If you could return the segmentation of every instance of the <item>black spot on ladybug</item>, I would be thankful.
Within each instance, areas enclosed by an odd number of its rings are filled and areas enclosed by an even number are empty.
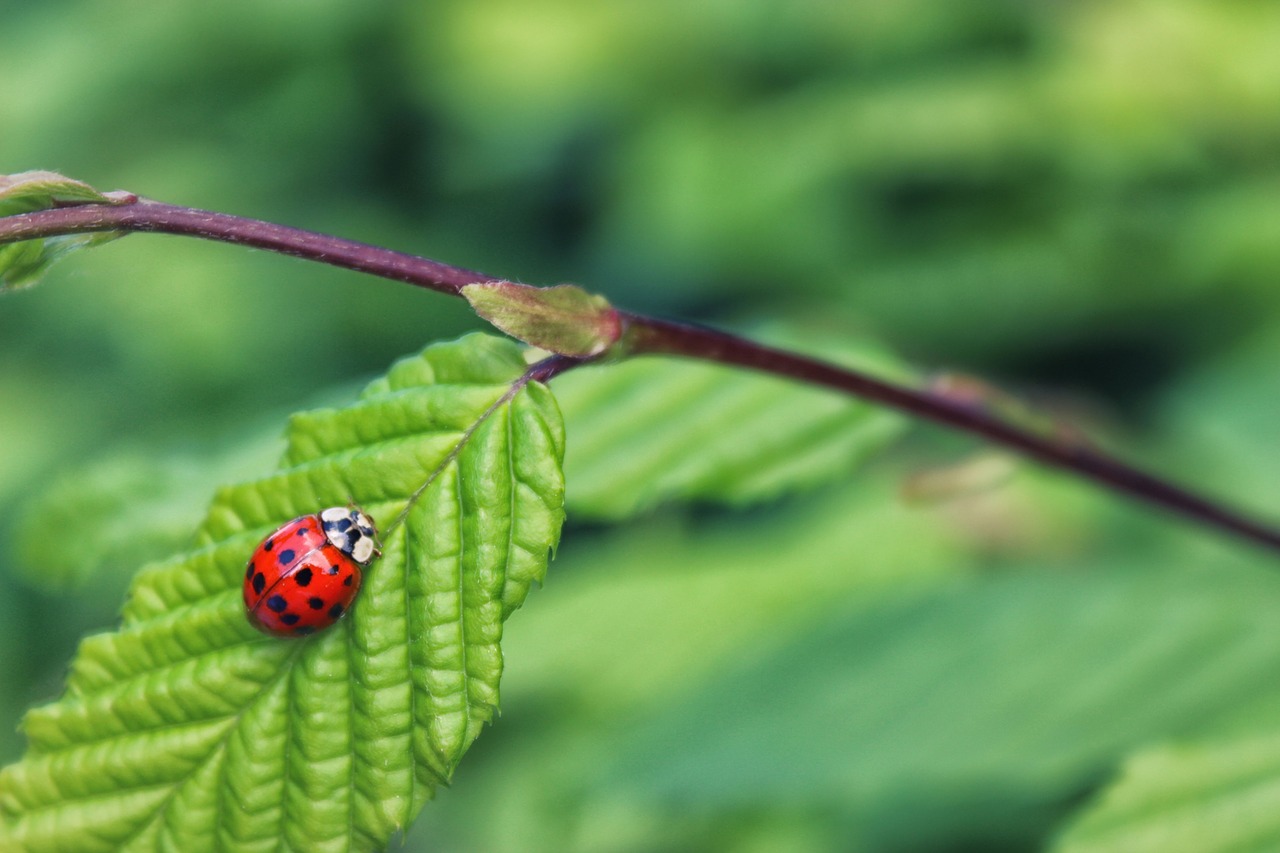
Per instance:
[[[326,569],[326,574],[333,575],[338,574],[340,568],[336,565],[331,565]]]
[[[294,625],[299,621],[300,617],[294,613],[285,613],[280,616],[280,622],[286,625]]]
[[[342,604],[336,603],[328,611],[330,617],[336,619],[342,614],[344,609]]]
[[[351,586],[353,582],[354,576],[355,575],[349,574],[343,579],[343,584],[346,586]]]
[[[261,593],[265,586],[265,578],[262,572],[257,572],[252,579],[252,587],[255,593]]]
[[[267,607],[274,612],[279,613],[283,612],[287,607],[287,602],[283,596],[279,595],[272,595],[266,602]]]
[[[310,531],[306,526],[298,528],[296,535],[300,537],[306,537]]]
[[[268,552],[272,551],[274,546],[274,542],[269,538],[263,543],[263,550]]]
[[[292,562],[297,554],[291,549],[286,549],[279,553],[278,558],[281,564],[288,564]]]
[[[252,561],[250,561],[247,567],[245,578],[247,581],[254,575],[255,567]]]
[[[294,634],[301,636],[309,635],[315,633],[316,628],[312,626],[301,626],[294,629]]]
[[[317,597],[309,597],[308,603],[311,608],[317,610],[323,608],[324,604],[324,599]]]
[[[295,573],[294,578],[298,585],[304,587],[308,586],[312,580],[313,574],[311,567],[305,567]]]

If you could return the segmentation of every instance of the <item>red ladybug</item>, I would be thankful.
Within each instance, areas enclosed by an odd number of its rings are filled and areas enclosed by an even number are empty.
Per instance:
[[[334,507],[289,521],[269,535],[255,550],[247,566],[243,588],[244,601],[251,623],[269,634],[283,636],[307,635],[332,625],[350,606],[361,586],[362,572],[380,553],[374,523],[363,511],[353,507]]]

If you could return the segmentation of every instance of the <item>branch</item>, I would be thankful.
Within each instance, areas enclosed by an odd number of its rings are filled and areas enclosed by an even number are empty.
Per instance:
[[[1280,552],[1280,531],[1077,442],[1045,436],[1011,425],[979,409],[916,389],[894,385],[843,367],[760,344],[711,329],[623,313],[629,353],[668,354],[739,366],[826,387],[970,434],[1050,466],[1086,478],[1095,484]]]
[[[69,206],[0,218],[0,244],[72,234],[103,232],[148,232],[180,235],[254,247],[386,278],[456,296],[466,284],[501,281],[484,274],[379,247],[309,231],[236,216],[139,199],[136,203],[110,206],[93,204]]]
[[[1045,464],[1218,531],[1280,552],[1280,531],[1082,444],[1045,436],[1014,426],[985,412],[917,389],[890,384],[859,372],[710,329],[618,312],[626,329],[623,339],[627,355],[653,354],[672,355],[743,367],[836,390],[975,436]],[[0,218],[0,244],[71,234],[111,231],[169,233],[250,246],[375,275],[459,297],[464,285],[502,281],[473,271],[353,241],[246,218],[142,200],[132,204],[71,206]],[[556,361],[551,375],[569,366]]]

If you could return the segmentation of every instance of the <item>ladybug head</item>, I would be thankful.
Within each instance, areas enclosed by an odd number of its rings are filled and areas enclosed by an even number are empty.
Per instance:
[[[376,528],[371,518],[361,510],[355,507],[334,507],[323,510],[320,515],[324,534],[331,544],[363,566],[371,562],[380,552],[378,545]]]

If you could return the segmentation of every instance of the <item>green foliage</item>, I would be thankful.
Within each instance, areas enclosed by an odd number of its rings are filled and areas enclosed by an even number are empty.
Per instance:
[[[100,193],[88,185],[51,172],[26,172],[12,175],[0,175],[0,217],[50,208],[60,203],[112,203],[123,199],[119,197]],[[118,236],[110,233],[60,236],[11,244],[0,245],[0,293],[35,284],[52,263],[75,249],[102,243]]]
[[[449,779],[460,757],[497,710],[502,624],[543,575],[562,520],[562,429],[556,404],[542,385],[528,385],[493,410],[525,367],[518,346],[474,335],[455,344],[438,345],[396,365],[349,407],[301,414],[291,423],[284,466],[273,476],[220,490],[199,532],[197,549],[146,569],[134,583],[119,631],[85,639],[73,664],[65,697],[26,716],[30,753],[0,776],[4,845],[26,849],[194,849],[281,844],[299,849],[378,849],[413,817],[438,784]],[[288,518],[355,499],[386,524],[428,477],[431,483],[408,513],[406,523],[383,542],[387,553],[367,573],[363,590],[349,618],[309,640],[264,639],[247,624],[239,594],[247,555],[261,537]]]
[[[931,0],[892,3],[584,4],[567,0],[359,4],[349,2],[172,4],[0,3],[0,171],[46,163],[95,183],[367,240],[530,283],[578,281],[624,308],[718,324],[743,315],[887,339],[916,362],[981,374],[1020,390],[1127,457],[1266,516],[1276,514],[1280,244],[1280,7],[1268,3],[968,4]],[[675,491],[645,499],[667,507],[623,526],[580,530],[538,607],[505,625],[504,721],[473,747],[449,796],[422,813],[409,849],[577,849],[822,850],[893,846],[866,827],[912,824],[946,850],[965,846],[962,827],[990,817],[1011,832],[972,841],[970,849],[1039,849],[1131,753],[1182,734],[1152,718],[1149,734],[1127,730],[1113,717],[1090,718],[1022,755],[1029,767],[1084,754],[1097,772],[1043,810],[1044,779],[937,783],[915,749],[879,750],[859,779],[910,778],[930,807],[881,809],[859,791],[822,789],[839,756],[822,754],[815,772],[767,777],[768,803],[663,799],[659,757],[649,758],[646,800],[611,756],[686,702],[744,730],[754,707],[704,695],[767,657],[760,677],[780,677],[823,625],[837,638],[841,604],[898,613],[930,578],[1037,568],[1079,580],[1072,608],[1115,591],[1106,570],[1275,571],[1271,561],[1073,488],[1027,488],[1027,468],[1010,482],[928,507],[898,507],[894,478],[968,452],[972,445],[924,428],[848,484],[734,513],[688,511]],[[94,586],[54,597],[25,581],[41,573],[40,558],[80,572],[112,525],[97,509],[122,508],[153,547],[182,532],[145,536],[142,506],[165,502],[138,474],[153,470],[185,517],[198,517],[211,484],[240,479],[207,451],[311,402],[317,390],[367,378],[400,354],[474,327],[468,305],[272,255],[143,235],[54,266],[57,283],[0,302],[0,582],[0,715],[9,722],[53,693],[78,638],[107,624],[118,598]],[[631,439],[573,465],[600,414],[586,410],[567,427],[570,519],[633,511],[635,494],[603,500],[612,467],[633,472]],[[958,704],[996,717],[1086,706],[1097,682],[1063,680],[997,708],[976,691]],[[1234,665],[1184,643],[1166,671],[1190,695],[1209,695]],[[86,542],[53,541],[58,525],[27,533],[25,505],[55,483]],[[947,691],[895,692],[896,660],[866,686],[899,696],[906,718],[946,724]],[[97,490],[112,478],[85,460],[134,454],[139,472],[118,472],[138,500],[75,494],[76,470]],[[938,625],[950,599],[960,637],[984,621],[968,582],[929,600]],[[724,775],[763,779],[754,743],[731,755],[719,739]],[[557,396],[589,395],[615,381],[604,370],[556,379]],[[984,656],[955,659],[945,674],[991,688]],[[1149,632],[1205,634],[1163,597],[1169,621]],[[1212,590],[1176,581],[1170,591],[1193,611]],[[1262,755],[1280,709],[1251,714]],[[0,726],[0,754],[11,761],[22,748],[11,724]],[[1177,753],[1229,747],[1219,734],[1198,736]],[[846,479],[852,452],[811,481]],[[132,571],[123,553],[104,551],[110,564]],[[827,678],[840,686],[848,670],[836,661]],[[1149,712],[1135,689],[1133,718]],[[909,659],[902,677],[921,688]],[[1257,675],[1260,697],[1276,679]]]
[[[1280,697],[1272,677],[1280,668],[1274,613],[1280,605],[1280,586],[1271,577],[1132,570],[1112,564],[1069,575],[1038,571],[969,579],[874,608],[833,605],[831,615],[764,658],[750,661],[651,718],[614,755],[604,787],[643,802],[697,802],[701,809],[725,812],[793,797],[817,801],[848,791],[847,808],[873,840],[872,849],[899,849],[952,837],[995,837],[1021,828],[1029,841],[1045,831],[1045,819],[1061,816],[1061,803],[1107,771],[1114,757],[1147,740],[1212,725],[1251,703]],[[726,705],[745,710],[707,730],[704,724]]]
[[[902,433],[906,419],[882,408],[819,389],[717,365],[658,358],[643,358],[597,368],[580,369],[557,380],[557,397],[574,436],[566,462],[569,506],[580,516],[616,520],[673,500],[746,505],[847,476],[857,465]],[[823,346],[807,346],[836,362],[901,379],[911,375],[898,362],[873,345],[826,342]]]
[[[418,836],[424,841],[446,831],[457,849],[504,849],[589,851],[608,841],[626,849],[666,849],[683,843],[718,850],[737,849],[724,838],[755,837],[790,821],[824,841],[814,849],[946,850],[965,840],[972,849],[1032,849],[1078,804],[1080,792],[1106,778],[1115,757],[1153,738],[1217,729],[1248,709],[1280,704],[1274,673],[1280,665],[1274,612],[1280,605],[1280,585],[1268,573],[1236,571],[1221,562],[1186,570],[1173,563],[1143,569],[1086,556],[1032,569],[1020,561],[993,575],[976,559],[957,575],[961,542],[943,535],[934,520],[892,504],[887,483],[876,479],[794,507],[766,526],[727,516],[691,530],[665,519],[611,538],[588,554],[610,569],[591,573],[569,554],[554,593],[513,627],[507,715],[525,720],[452,799],[448,815],[432,810]]]
[[[270,436],[240,436],[236,448],[199,456],[189,453],[158,454],[137,448],[98,459],[64,472],[30,496],[17,515],[14,545],[27,582],[50,591],[64,591],[81,586],[104,569],[114,579],[128,578],[139,565],[175,552],[188,544],[204,513],[218,478],[248,477],[272,464],[280,451],[274,428]]]
[[[1280,738],[1274,730],[1266,733],[1164,746],[1141,752],[1126,762],[1121,778],[1075,821],[1053,849],[1065,853],[1152,853],[1176,850],[1207,852],[1275,849],[1280,843]]]
[[[843,480],[902,434],[907,421],[894,413],[819,389],[716,366],[661,357],[574,371],[555,379],[556,393],[570,436],[564,463],[571,475],[566,498],[569,510],[577,518],[619,520],[664,503],[695,502],[741,506],[804,491],[822,483]],[[184,455],[145,457],[134,453],[72,470],[31,496],[18,528],[20,551],[31,582],[52,589],[75,583],[106,565],[124,567],[164,553],[163,546],[181,544],[188,534],[181,520],[198,516],[205,502],[204,483],[229,466],[247,469],[271,442],[267,434],[243,438],[239,452],[200,461]],[[902,379],[910,374],[878,346],[809,341],[808,349],[843,363]],[[60,535],[74,526],[77,536]]]
[[[101,193],[84,183],[52,172],[31,171],[8,175],[0,175],[0,215],[10,215],[51,208],[60,203],[112,203],[112,197]]]
[[[1280,493],[1274,487],[1280,479],[1280,455],[1276,451],[1273,426],[1280,417],[1280,398],[1271,393],[1271,378],[1280,359],[1280,328],[1239,340],[1220,358],[1197,366],[1182,383],[1166,392],[1163,402],[1166,416],[1182,425],[1183,442],[1178,458],[1198,480],[1221,491],[1236,494],[1253,512],[1275,516],[1280,512]]]
[[[200,520],[200,506],[207,502],[208,494],[181,494],[190,472],[165,460],[121,456],[101,462],[70,477],[59,478],[23,507],[18,524],[20,560],[29,571],[29,581],[51,591],[64,591],[79,585],[104,567],[130,572],[145,561],[181,549]]]
[[[656,513],[593,537],[574,536],[557,561],[557,582],[508,628],[503,721],[470,757],[448,797],[426,810],[410,835],[410,849],[561,851],[695,849],[776,849],[769,845],[740,847],[771,826],[786,837],[787,826],[805,836],[807,813],[797,798],[734,813],[702,835],[695,833],[707,802],[701,794],[686,799],[687,811],[657,798],[639,797],[624,762],[653,741],[655,717],[670,721],[700,702],[716,706],[712,714],[680,722],[681,732],[697,727],[705,737],[752,714],[752,708],[721,689],[726,677],[789,646],[793,640],[860,602],[869,607],[906,589],[924,590],[964,570],[957,561],[957,541],[929,517],[893,501],[893,478],[867,475],[849,484],[752,514],[717,513],[695,522],[674,513]],[[743,744],[735,772],[756,767],[761,744]],[[818,849],[850,849],[854,834],[844,833]],[[844,665],[828,674],[840,681]],[[678,750],[664,757],[682,763]]]
[[[712,524],[695,524],[661,513],[620,528],[573,560],[562,585],[520,621],[522,665],[511,674],[512,689],[600,719],[631,718],[638,707],[653,713],[678,702],[687,691],[719,692],[710,686],[717,677],[788,641],[796,633],[855,602],[906,587],[926,586],[963,570],[954,558],[955,541],[925,517],[893,501],[892,486],[881,477],[866,477],[836,490],[793,502],[763,525],[727,513]],[[592,571],[581,564],[590,559],[608,568]]]

